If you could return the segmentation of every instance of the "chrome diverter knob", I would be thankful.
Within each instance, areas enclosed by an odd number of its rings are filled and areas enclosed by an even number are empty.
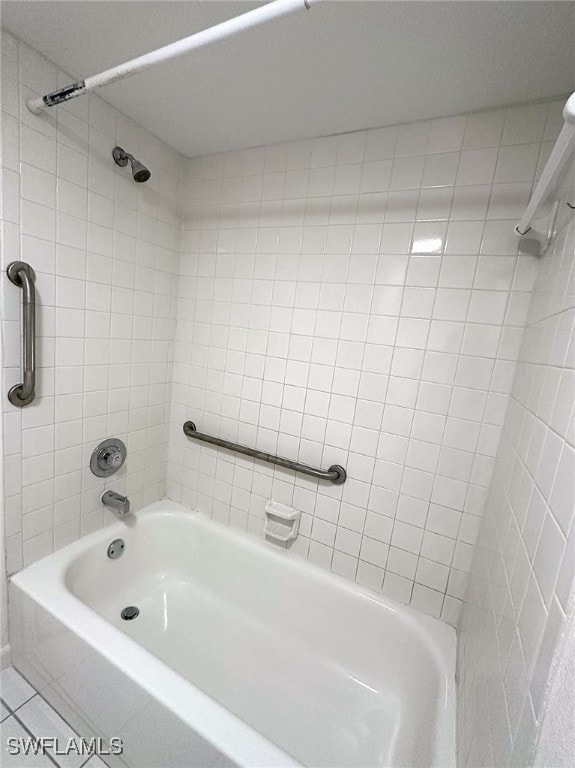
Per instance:
[[[90,461],[90,468],[93,474],[99,477],[107,477],[118,471],[124,463],[127,455],[127,450],[123,441],[118,438],[112,438],[102,441],[93,452]]]

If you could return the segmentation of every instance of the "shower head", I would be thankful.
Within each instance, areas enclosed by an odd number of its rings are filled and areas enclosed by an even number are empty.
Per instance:
[[[146,182],[150,178],[151,174],[148,168],[139,161],[134,158],[134,156],[124,150],[120,147],[116,146],[113,151],[113,157],[116,164],[122,167],[125,167],[129,161],[131,165],[132,173],[134,180],[139,183]]]
[[[132,173],[133,177],[136,182],[146,182],[150,178],[151,174],[148,168],[139,161],[136,160],[132,162]]]

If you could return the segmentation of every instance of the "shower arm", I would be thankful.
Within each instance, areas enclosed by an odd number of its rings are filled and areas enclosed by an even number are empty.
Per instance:
[[[149,67],[172,59],[186,53],[209,45],[223,39],[237,35],[249,29],[293,13],[310,8],[311,4],[319,0],[275,0],[267,4],[175,42],[138,57],[100,73],[58,89],[45,95],[28,100],[27,107],[33,114],[40,114],[48,107],[52,107],[82,95],[100,87],[133,75]]]

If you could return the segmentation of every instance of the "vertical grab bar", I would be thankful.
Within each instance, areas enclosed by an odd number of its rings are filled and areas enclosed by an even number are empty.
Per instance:
[[[8,391],[8,398],[11,404],[21,408],[30,404],[35,398],[35,288],[34,284],[35,274],[31,266],[25,262],[15,261],[10,264],[7,269],[7,275],[11,282],[23,290],[23,308],[22,347],[23,383],[15,385]]]

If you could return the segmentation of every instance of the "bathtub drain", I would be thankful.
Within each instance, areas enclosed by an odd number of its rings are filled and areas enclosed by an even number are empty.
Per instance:
[[[128,606],[121,611],[121,619],[128,621],[135,619],[139,614],[139,609],[135,606]]]

